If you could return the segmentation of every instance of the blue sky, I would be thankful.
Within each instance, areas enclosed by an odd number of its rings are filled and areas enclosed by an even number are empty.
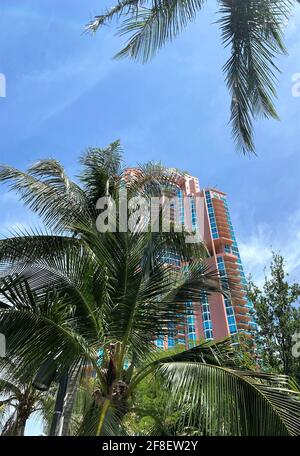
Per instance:
[[[54,157],[61,160],[70,174],[75,175],[78,171],[77,158],[88,146],[104,146],[117,138],[121,139],[124,148],[126,163],[130,165],[151,160],[161,160],[168,166],[181,168],[200,178],[201,186],[215,186],[228,193],[231,211],[246,271],[261,281],[264,267],[269,261],[272,248],[281,250],[288,262],[288,268],[292,280],[299,280],[300,264],[300,188],[299,183],[300,157],[299,148],[300,98],[292,97],[292,75],[300,72],[300,6],[296,10],[286,32],[289,56],[279,60],[282,73],[280,77],[277,106],[282,121],[261,121],[256,126],[257,157],[244,157],[235,150],[228,125],[229,101],[221,69],[227,55],[220,45],[220,33],[214,23],[216,2],[210,1],[198,19],[172,44],[166,46],[151,63],[144,65],[125,60],[116,62],[111,58],[121,45],[120,39],[115,37],[113,28],[107,27],[93,36],[82,34],[84,25],[110,1],[85,0],[1,0],[0,29],[0,73],[5,74],[7,82],[7,98],[0,98],[0,162],[24,168],[39,158]],[[5,234],[9,228],[35,222],[31,215],[22,209],[15,196],[0,189],[0,233]]]

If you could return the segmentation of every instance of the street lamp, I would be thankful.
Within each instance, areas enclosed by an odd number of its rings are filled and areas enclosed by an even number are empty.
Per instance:
[[[55,407],[50,429],[49,435],[54,436],[61,435],[61,419],[63,415],[63,411],[68,382],[68,370],[60,376],[59,386],[56,398]],[[48,391],[57,373],[57,368],[55,360],[49,359],[41,365],[33,382],[33,387],[41,391]]]
[[[56,363],[53,359],[49,359],[41,365],[40,369],[39,369],[35,378],[33,381],[33,387],[38,390],[41,391],[48,391],[56,375],[57,371]]]

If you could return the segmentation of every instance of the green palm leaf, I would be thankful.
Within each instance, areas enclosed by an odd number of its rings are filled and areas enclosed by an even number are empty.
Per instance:
[[[85,220],[92,217],[88,210],[84,193],[75,183],[71,183],[65,175],[62,167],[54,160],[45,160],[39,162],[31,167],[27,173],[18,170],[9,166],[0,166],[0,181],[8,183],[10,189],[16,192],[25,205],[40,216],[47,227],[62,232],[69,228],[72,222],[76,221]]]
[[[119,31],[120,35],[131,35],[126,46],[116,56],[117,58],[124,57],[130,57],[138,60],[144,63],[154,56],[160,48],[164,46],[167,41],[172,40],[192,21],[196,18],[197,14],[203,7],[205,0],[160,0],[154,1],[151,8],[140,8],[129,18],[125,20]]]
[[[227,85],[232,96],[231,117],[233,135],[239,147],[244,153],[248,151],[254,152],[253,131],[253,120],[258,116],[278,118],[274,104],[276,96],[275,84],[277,80],[276,76],[279,71],[275,64],[276,56],[281,53],[287,53],[283,41],[283,30],[284,22],[288,19],[293,2],[289,0],[253,0],[249,1],[231,0],[220,0],[220,13],[222,17],[219,21],[224,45],[231,48],[231,55],[224,67]]]
[[[204,428],[207,435],[300,435],[300,392],[294,389],[287,376],[266,374],[254,371],[240,370],[235,367],[227,341],[222,344],[207,343],[194,349],[155,361],[156,373],[164,379],[166,387],[172,392],[173,400],[177,401],[178,407],[188,406],[186,413],[188,426],[198,429]]]

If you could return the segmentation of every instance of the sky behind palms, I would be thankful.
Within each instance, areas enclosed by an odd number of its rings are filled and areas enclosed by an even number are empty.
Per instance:
[[[39,158],[52,156],[61,160],[71,175],[78,171],[77,158],[87,146],[104,146],[119,137],[124,145],[126,163],[130,165],[149,160],[162,160],[169,166],[182,168],[199,177],[202,186],[216,186],[228,193],[233,218],[247,272],[252,272],[259,279],[270,256],[271,244],[275,250],[280,248],[287,258],[292,278],[296,279],[300,266],[300,233],[299,180],[300,156],[298,152],[300,111],[300,99],[292,96],[292,75],[300,72],[300,40],[299,36],[300,8],[295,9],[295,14],[287,30],[287,43],[290,54],[280,62],[283,73],[280,79],[278,108],[282,121],[260,121],[256,127],[257,157],[243,157],[235,150],[228,125],[229,101],[221,70],[227,54],[221,47],[218,27],[212,23],[217,19],[215,2],[211,2],[195,22],[172,45],[168,45],[150,64],[144,66],[130,61],[113,61],[112,57],[122,43],[114,35],[114,28],[107,27],[93,37],[82,33],[84,24],[103,8],[103,2],[92,0],[86,2],[70,0],[2,0],[0,24],[1,46],[0,72],[6,75],[7,83],[7,98],[0,98],[0,145],[1,161],[23,168]],[[1,219],[0,230],[4,234],[8,228],[22,224],[31,225],[31,216],[22,210],[15,196],[2,192],[0,196]]]
[[[282,121],[260,121],[256,127],[257,157],[243,157],[235,149],[228,124],[229,114],[229,101],[221,69],[226,59],[226,53],[220,45],[220,34],[216,25],[216,2],[210,1],[198,19],[172,44],[167,46],[152,62],[144,66],[127,60],[115,61],[111,58],[121,45],[121,41],[114,36],[114,28],[107,27],[93,36],[82,34],[84,25],[103,8],[104,0],[0,0],[0,72],[7,77],[7,98],[0,98],[0,162],[24,168],[39,158],[53,157],[61,160],[71,175],[78,174],[77,159],[87,146],[104,146],[118,138],[123,142],[126,163],[130,165],[151,160],[161,160],[168,166],[181,168],[200,178],[201,186],[215,186],[228,193],[231,212],[247,274],[251,272],[258,281],[262,280],[264,266],[269,262],[272,248],[279,249],[285,255],[292,280],[299,280],[300,264],[300,193],[299,178],[300,162],[299,145],[300,99],[292,96],[292,75],[300,72],[300,7],[296,8],[294,16],[287,29],[287,44],[290,54],[279,62],[283,72],[280,78],[278,108]],[[37,221],[19,205],[16,196],[0,189],[0,231],[3,236],[11,229],[22,225],[29,226]]]

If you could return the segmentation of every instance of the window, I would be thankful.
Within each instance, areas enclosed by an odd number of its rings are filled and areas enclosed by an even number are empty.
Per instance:
[[[237,332],[237,328],[236,325],[231,325],[229,326],[230,332],[231,334],[235,334]]]
[[[205,330],[205,339],[208,340],[212,340],[213,338],[213,334],[211,330],[207,330],[206,332]]]
[[[158,348],[164,348],[164,339],[162,338],[158,338],[160,339],[157,339],[155,343]]]
[[[204,322],[205,321],[209,320],[211,319],[210,312],[203,312],[202,317]]]
[[[231,253],[231,247],[227,244],[225,244],[224,249],[225,252],[227,253]]]
[[[228,319],[228,324],[230,325],[234,325],[235,323],[235,317],[233,316],[229,316]]]
[[[212,322],[210,321],[205,321],[203,324],[205,330],[212,329]]]
[[[173,337],[169,337],[168,340],[168,347],[175,347],[175,341]]]

